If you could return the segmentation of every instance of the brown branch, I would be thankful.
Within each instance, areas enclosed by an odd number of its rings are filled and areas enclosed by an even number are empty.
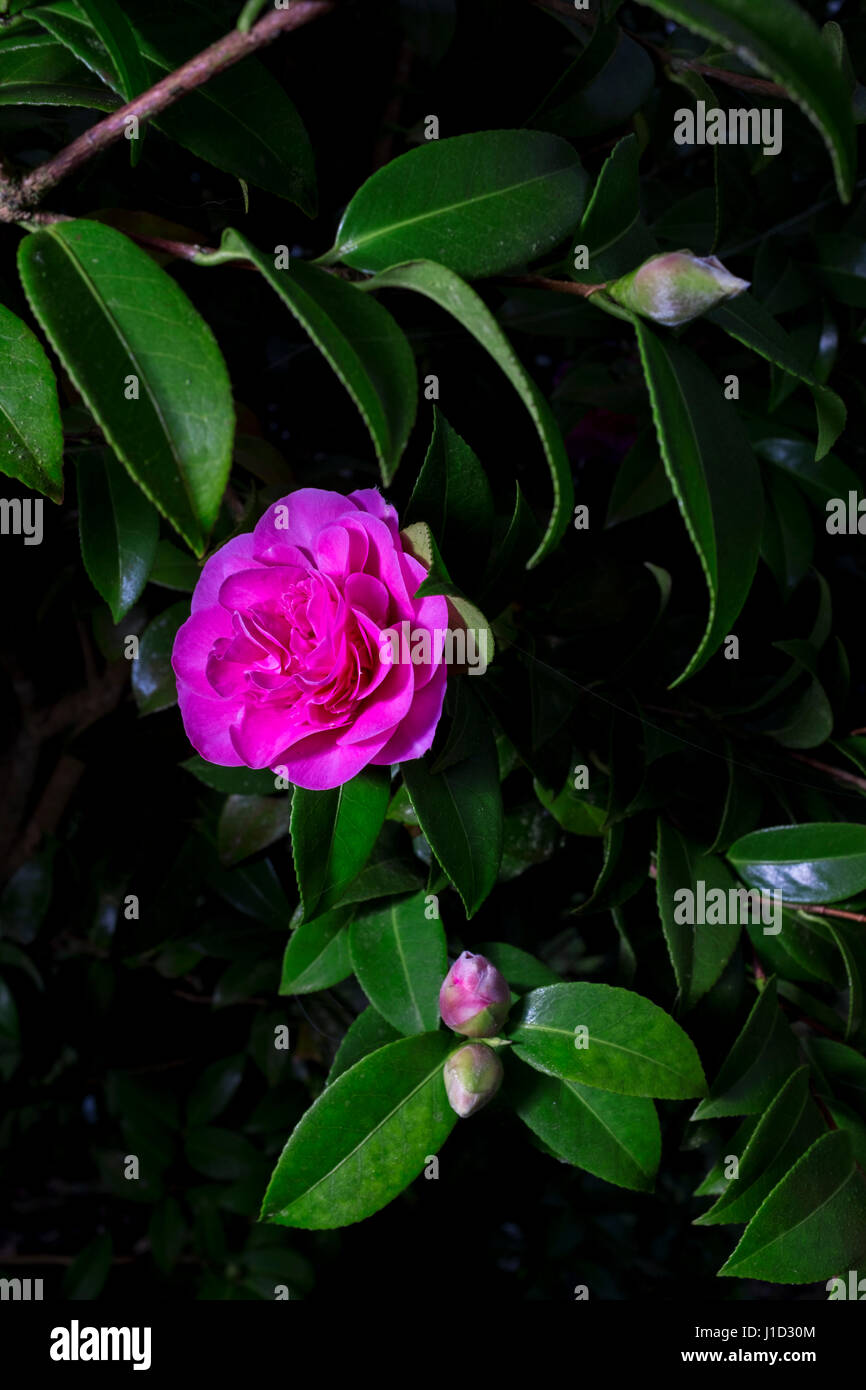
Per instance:
[[[861,777],[847,771],[811,758],[800,753],[791,752],[790,756],[812,767],[824,772],[835,779],[855,786],[862,791],[866,791],[866,778]]]
[[[605,288],[605,284],[596,284],[588,285],[570,281],[559,280],[537,275],[519,275],[502,277],[507,283],[519,285],[527,285],[562,293],[574,295],[587,299],[593,294]]]
[[[782,906],[792,911],[800,911],[817,915],[839,918],[866,923],[866,915],[845,910],[818,905],[808,904],[796,904],[783,901]]]
[[[286,32],[294,30],[331,11],[335,0],[298,0],[289,10],[273,10],[245,34],[235,29],[162,79],[152,87],[96,124],[52,158],[31,172],[11,195],[7,194],[0,209],[0,220],[16,220],[24,209],[39,202],[43,195],[88,160],[124,136],[130,117],[143,121],[151,119],[219,73]]]
[[[845,910],[820,905],[797,903],[793,903],[783,900],[782,907],[794,912],[803,912],[866,923],[866,914],[855,913]],[[658,873],[656,865],[651,863],[648,870],[649,876],[653,879],[657,879]],[[767,897],[767,894],[761,893],[762,898]]]

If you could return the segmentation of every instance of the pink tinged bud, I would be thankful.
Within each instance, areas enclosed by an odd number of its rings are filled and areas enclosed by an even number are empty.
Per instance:
[[[686,323],[745,291],[751,283],[733,276],[714,255],[702,259],[685,250],[653,256],[638,268],[607,286],[606,293],[622,306],[657,323],[672,327]]]
[[[458,1033],[471,1037],[492,1037],[499,1031],[507,1015],[510,1005],[510,990],[504,976],[483,956],[464,951],[451,968],[442,985],[439,998],[440,1013],[447,1027]]]
[[[462,1046],[445,1061],[443,1076],[449,1103],[458,1116],[465,1118],[475,1113],[488,1103],[498,1091],[503,1078],[503,1066],[495,1050],[485,1043],[473,1042]]]

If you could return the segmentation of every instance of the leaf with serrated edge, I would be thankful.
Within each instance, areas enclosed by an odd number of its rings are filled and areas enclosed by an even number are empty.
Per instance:
[[[302,1117],[281,1154],[264,1199],[261,1218],[279,1224],[310,1229],[328,1229],[355,1223],[380,1210],[420,1174],[429,1155],[437,1153],[458,1119],[448,1102],[443,1077],[443,1064],[454,1047],[454,1039],[439,1031],[400,1040],[370,1053],[337,1078]]]

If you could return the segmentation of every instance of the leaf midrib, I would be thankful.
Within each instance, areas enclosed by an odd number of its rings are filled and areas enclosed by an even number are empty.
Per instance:
[[[183,459],[147,376],[140,363],[138,357],[126,337],[112,310],[99,292],[95,283],[85,268],[62,237],[51,228],[46,228],[54,243],[60,246],[92,295],[94,300],[120,341],[136,371],[139,378],[144,384],[149,400],[166,439],[194,521],[198,525],[197,511],[182,464]],[[124,447],[122,454],[128,453]]]
[[[677,1071],[660,1060],[647,1054],[640,1053],[633,1049],[603,1038],[590,1034],[589,1040],[603,1046],[627,1053],[643,1061],[662,1068],[680,1079],[688,1074],[681,1071]],[[574,1033],[567,1029],[557,1028],[543,1024],[527,1023],[519,1026],[535,1032],[547,1032],[570,1038],[574,1038]]]
[[[517,190],[530,187],[534,183],[570,172],[569,166],[562,166],[557,169],[538,174],[514,184],[506,186],[453,203],[439,206],[432,211],[427,210],[397,223],[378,228],[370,233],[354,238],[347,242],[340,240],[341,227],[335,249],[344,254],[352,254],[370,241],[379,240],[414,224],[443,216],[450,212],[508,194]]]
[[[440,1073],[444,1062],[440,1057],[436,1064],[420,1082],[407,1094],[371,1129],[366,1132],[362,1139],[331,1168],[312,1184],[291,1200],[289,1204],[280,1208],[284,1214],[288,1212],[301,1201],[307,1198],[323,1183],[331,1178],[361,1149],[370,1141],[375,1134],[407,1105],[419,1091],[429,1084],[431,1080]],[[323,1096],[329,1093],[323,1092]]]

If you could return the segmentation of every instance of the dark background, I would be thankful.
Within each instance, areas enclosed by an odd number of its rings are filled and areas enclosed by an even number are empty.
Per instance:
[[[243,910],[249,888],[216,866],[212,838],[222,800],[178,766],[190,754],[176,709],[140,718],[128,687],[105,676],[111,624],[80,563],[72,464],[63,507],[46,503],[43,545],[0,538],[4,600],[0,625],[0,728],[4,737],[0,964],[20,1015],[21,1049],[7,1048],[0,1118],[0,1276],[44,1277],[48,1297],[271,1298],[275,1282],[314,1300],[436,1297],[467,1276],[489,1299],[570,1299],[580,1283],[599,1299],[821,1298],[825,1292],[717,1282],[733,1233],[690,1226],[704,1205],[690,1195],[710,1165],[682,1106],[661,1104],[665,1146],[656,1194],[623,1192],[541,1154],[520,1122],[499,1104],[456,1130],[440,1157],[439,1181],[420,1179],[383,1213],[347,1230],[307,1233],[255,1226],[255,1215],[272,1163],[297,1119],[319,1091],[342,1034],[364,1001],[352,982],[310,999],[276,995],[286,931]],[[283,242],[302,257],[326,250],[345,204],[374,167],[419,142],[425,115],[438,114],[442,135],[521,126],[568,60],[569,34],[527,2],[459,3],[456,33],[421,23],[423,6],[358,3],[281,41],[263,57],[295,100],[316,150],[321,210],[316,220],[252,187],[248,215],[237,183],[150,131],[141,165],[131,175],[125,148],[116,147],[54,193],[51,207],[77,216],[107,208],[156,213],[215,245],[224,226],[237,225],[265,249]],[[704,582],[674,506],[606,532],[601,525],[617,464],[649,416],[635,360],[602,400],[597,385],[558,407],[574,465],[578,501],[588,503],[595,524],[509,593],[524,626],[581,688],[577,709],[538,756],[563,781],[575,742],[590,740],[605,713],[585,687],[601,680],[615,705],[634,697],[660,706],[689,632],[704,616]],[[345,391],[266,286],[247,271],[173,264],[172,271],[217,334],[247,429],[278,449],[296,485],[363,487],[376,479],[369,440]],[[577,920],[569,912],[587,897],[600,867],[599,842],[564,837],[549,818],[520,819],[532,799],[531,773],[518,769],[506,782],[511,873],[468,926],[454,892],[442,895],[443,919],[455,950],[504,939],[541,955],[573,977],[620,981],[619,939],[608,913]],[[392,294],[387,303],[411,337],[420,369],[440,375],[443,411],[479,452],[503,513],[510,509],[514,476],[542,514],[549,485],[525,411],[470,339],[427,303]],[[743,199],[722,240],[734,247],[828,194],[828,161],[812,127],[786,107],[786,137],[798,151],[765,174],[762,206]],[[521,332],[518,299],[511,299],[509,331],[520,354],[549,392],[588,351],[597,369],[623,358],[620,325],[605,318],[585,338],[583,320]],[[853,665],[845,728],[864,724],[863,541],[822,538],[815,559],[833,590],[835,623]],[[713,179],[707,151],[681,156],[664,136],[686,94],[660,84],[645,113],[656,141],[648,160],[650,217]],[[747,1012],[740,954],[688,1025],[710,1073],[728,1047],[730,1020]],[[698,826],[717,824],[725,788],[725,765],[696,724],[692,751],[679,766],[678,795]],[[87,116],[1,109],[4,149],[31,165],[85,127]],[[645,947],[634,986],[669,1008],[674,992],[650,884],[629,905]],[[785,608],[764,569],[738,627],[743,643],[800,634],[808,594]],[[677,575],[667,635],[618,675],[649,620],[651,600],[642,563],[648,557]],[[833,378],[851,412],[840,455],[861,467],[864,348],[850,342]],[[781,758],[760,763],[766,809],[783,809],[793,786],[822,805],[821,779]],[[430,436],[425,404],[391,496],[404,505]],[[120,631],[132,631],[184,595],[151,585]],[[806,6],[843,22],[855,57],[865,29],[857,4]],[[703,325],[689,339],[711,366],[732,361],[730,344]],[[291,911],[298,900],[286,841],[267,851]],[[593,175],[627,125],[576,144]],[[726,704],[717,669],[689,684],[693,705]],[[652,12],[626,4],[622,20],[639,32],[664,37]],[[16,312],[27,313],[12,269],[0,273],[0,298]],[[240,465],[233,476],[237,497],[255,508],[259,482]],[[0,229],[1,264],[10,268],[19,230]],[[220,1132],[190,1150],[191,1116]],[[273,1051],[273,1026],[289,1025],[291,1052]],[[763,369],[744,374],[744,394],[764,391]],[[123,1156],[140,1156],[141,1180],[123,1179]],[[140,921],[124,920],[123,896],[139,895]],[[227,30],[239,5],[209,6]],[[511,296],[508,286],[485,286],[494,309]],[[513,713],[515,742],[528,715],[517,697]],[[620,735],[626,754],[640,734],[626,723]],[[729,268],[747,275],[752,261],[732,256]],[[731,678],[748,679],[748,657]],[[739,756],[752,765],[748,735]]]

